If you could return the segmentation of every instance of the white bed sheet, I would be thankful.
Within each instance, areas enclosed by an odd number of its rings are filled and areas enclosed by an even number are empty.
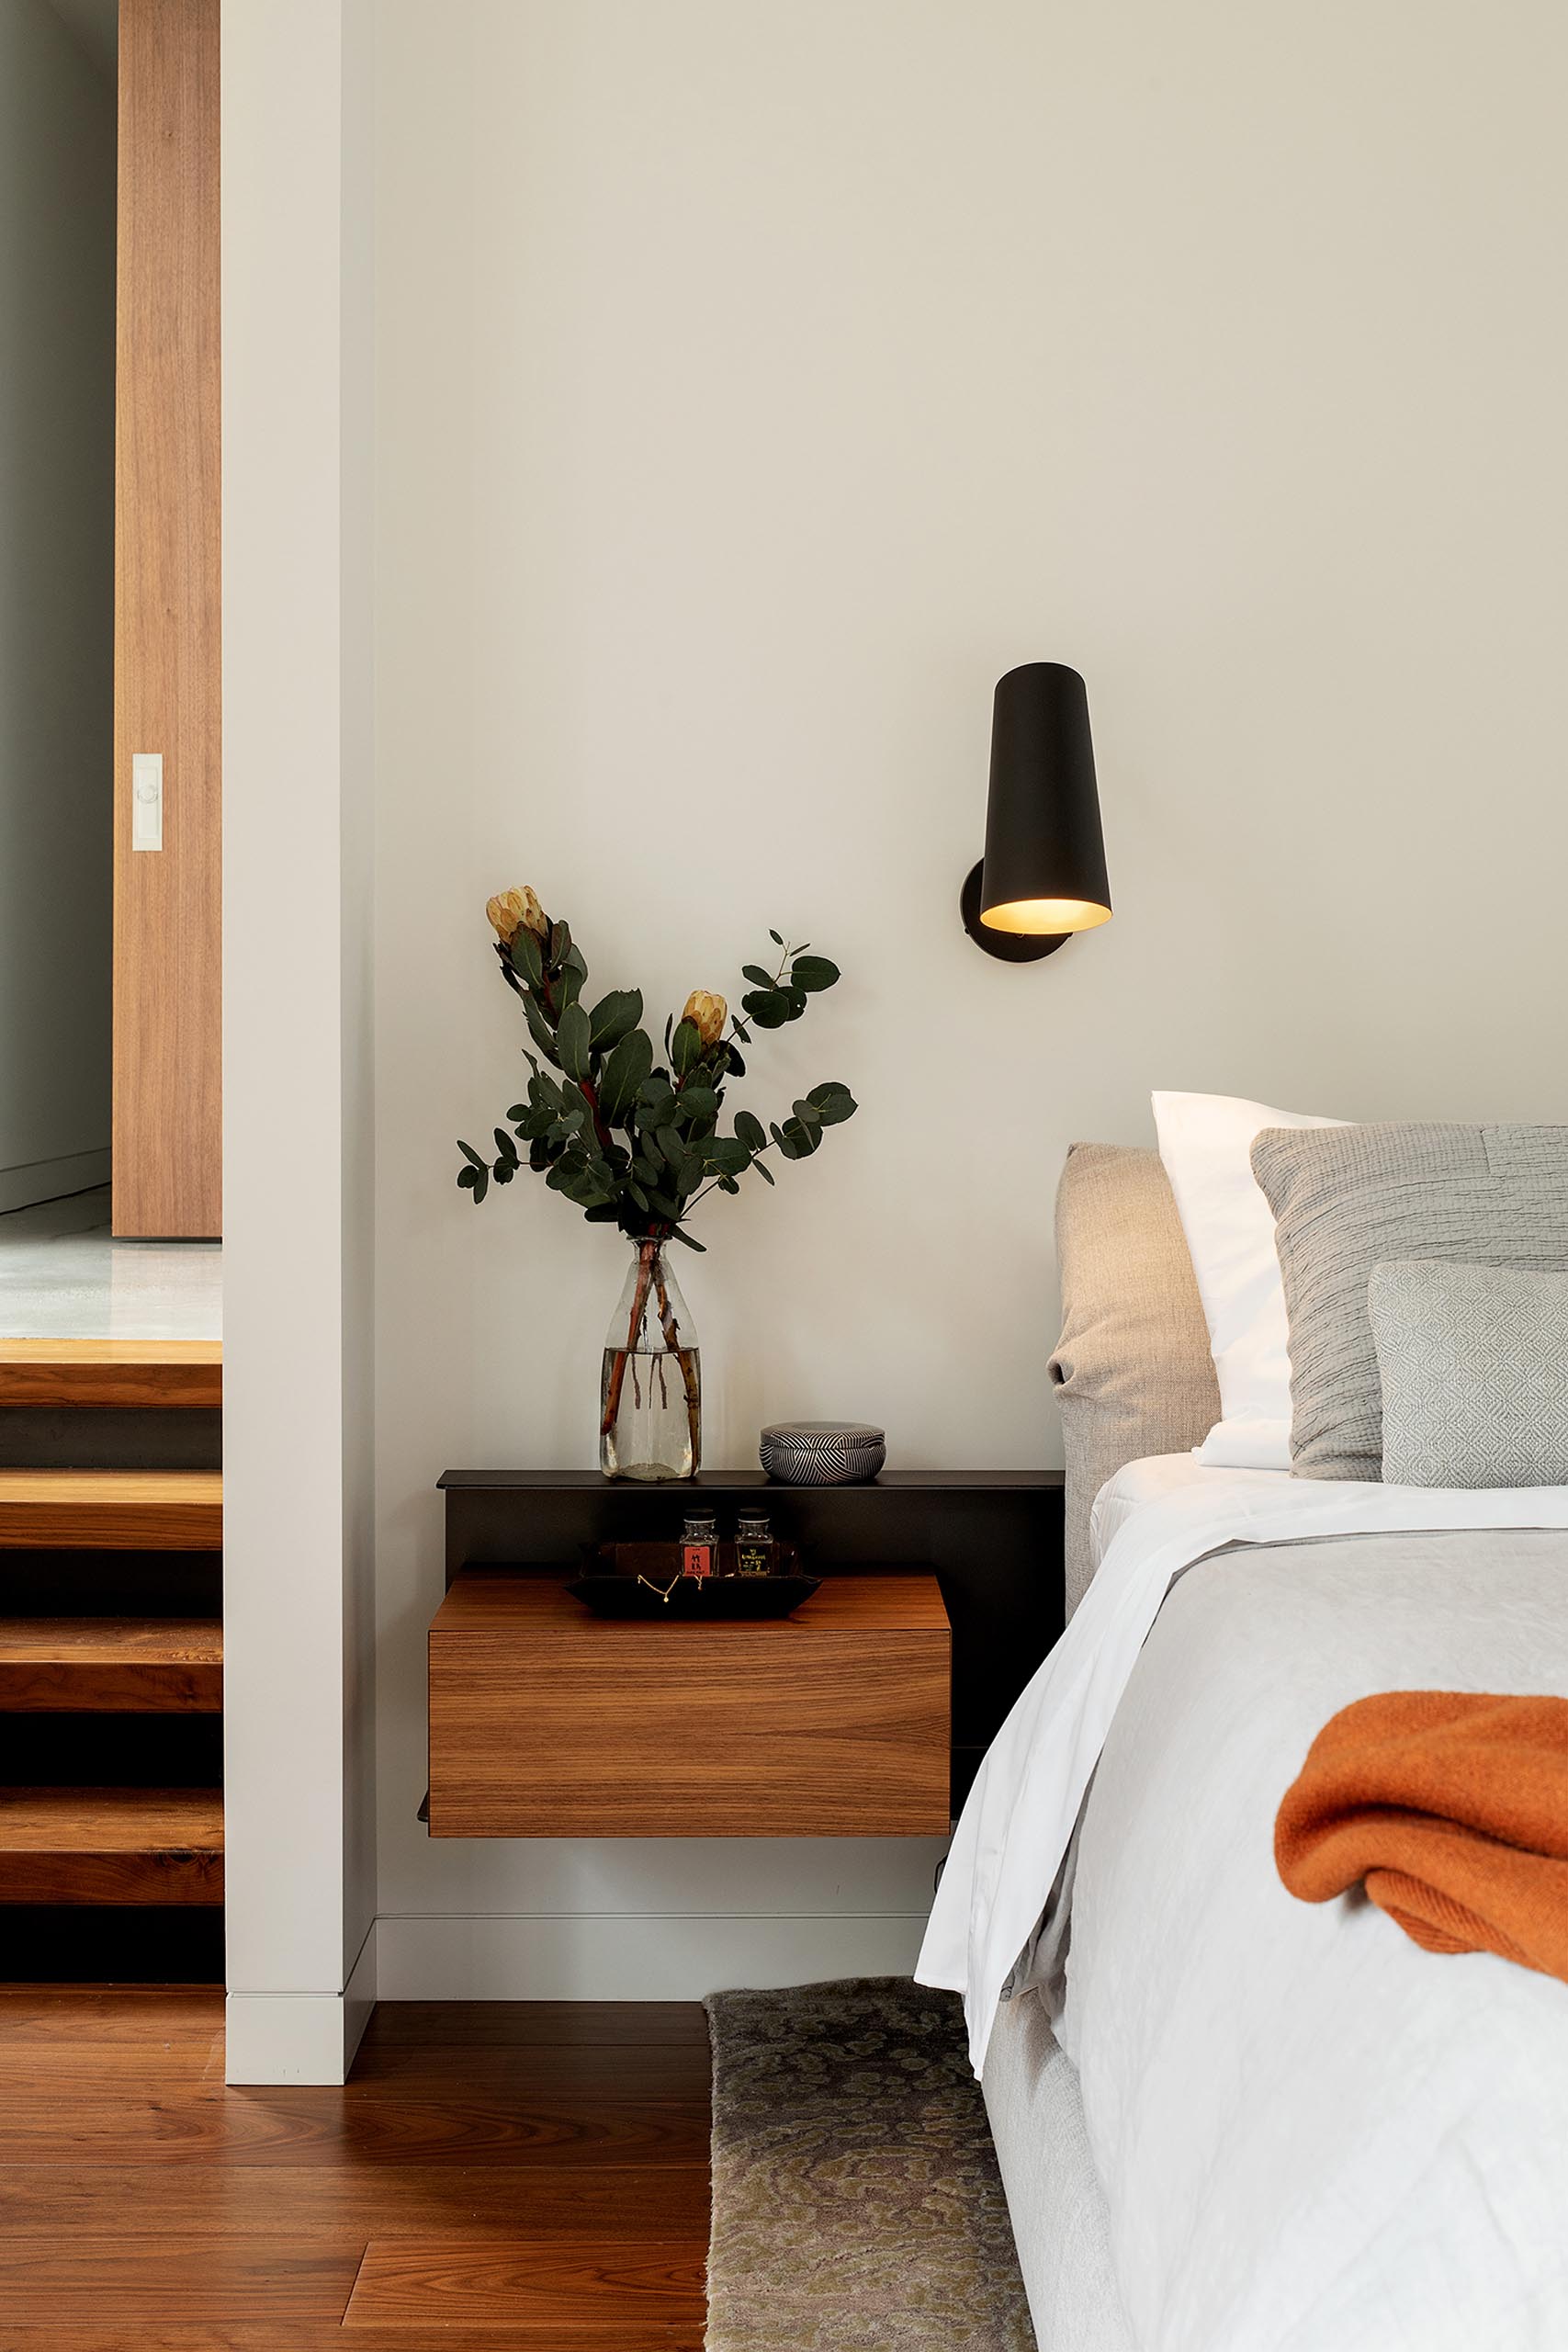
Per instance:
[[[978,2075],[1005,1984],[1047,1901],[1119,1702],[1171,1580],[1191,1563],[1228,1545],[1289,1544],[1337,1535],[1468,1529],[1568,1529],[1568,1487],[1484,1490],[1416,1489],[1357,1481],[1298,1480],[1286,1473],[1210,1468],[1183,1454],[1132,1465],[1108,1485],[1096,1504],[1097,1540],[1104,1544],[1096,1576],[1062,1638],[1025,1689],[987,1754],[957,1826],[916,1971],[917,1980],[964,1996],[972,2062]]]
[[[1139,1659],[1102,1752],[1079,1832],[1064,2002],[1055,2037],[1074,2069],[1118,2299],[1138,2352],[1561,2352],[1568,2324],[1568,1986],[1487,1953],[1435,1957],[1356,1894],[1319,1906],[1299,1903],[1280,1885],[1271,1855],[1277,1803],[1322,1724],[1354,1698],[1396,1687],[1568,1690],[1568,1536],[1555,1531],[1348,1535],[1206,1558],[1172,1590]],[[987,2072],[1011,2038],[998,2030]]]

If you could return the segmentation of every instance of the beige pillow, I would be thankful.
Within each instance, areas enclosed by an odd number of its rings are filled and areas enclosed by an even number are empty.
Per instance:
[[[1066,1605],[1070,1615],[1090,1579],[1089,1510],[1100,1485],[1131,1460],[1189,1450],[1201,1443],[1220,1416],[1220,1402],[1201,1302],[1171,1188],[1157,1153],[1146,1149],[1081,1142],[1071,1146],[1056,1197],[1056,1239],[1063,1295],[1063,1327],[1049,1371],[1058,1389],[1065,1446]]]

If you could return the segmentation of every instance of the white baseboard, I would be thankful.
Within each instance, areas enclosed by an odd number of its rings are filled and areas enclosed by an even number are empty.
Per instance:
[[[233,2085],[343,2084],[377,2000],[694,2000],[729,1986],[768,1987],[860,1975],[908,1975],[926,1924],[920,1915],[602,1915],[380,1917],[368,1932],[344,1992],[230,1992],[226,2007],[226,2080]]]
[[[909,1974],[925,1926],[924,1916],[876,1915],[769,1916],[607,1915],[424,1917],[382,1915],[377,1924],[377,1990],[383,2000],[694,2000],[728,1986],[772,1987],[846,1976]]]
[[[230,1992],[225,2006],[225,2080],[231,2085],[342,2085],[376,2004],[378,1937],[372,1924],[344,1992]]]
[[[110,1180],[110,1155],[107,1148],[0,1170],[0,1214],[107,1185]]]

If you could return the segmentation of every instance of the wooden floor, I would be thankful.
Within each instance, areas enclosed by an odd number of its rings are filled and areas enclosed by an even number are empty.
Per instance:
[[[684,2005],[382,2005],[346,2088],[227,2088],[222,2082],[221,1995],[205,1990],[0,1989],[0,2352],[320,2352],[321,2347],[494,2352],[508,2345],[589,2352],[702,2352],[708,2188],[708,2051],[701,2009]]]

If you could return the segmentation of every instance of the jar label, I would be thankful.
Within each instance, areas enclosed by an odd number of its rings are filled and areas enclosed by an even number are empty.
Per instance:
[[[686,1543],[682,1547],[682,1575],[699,1581],[712,1575],[712,1546],[705,1543]]]

